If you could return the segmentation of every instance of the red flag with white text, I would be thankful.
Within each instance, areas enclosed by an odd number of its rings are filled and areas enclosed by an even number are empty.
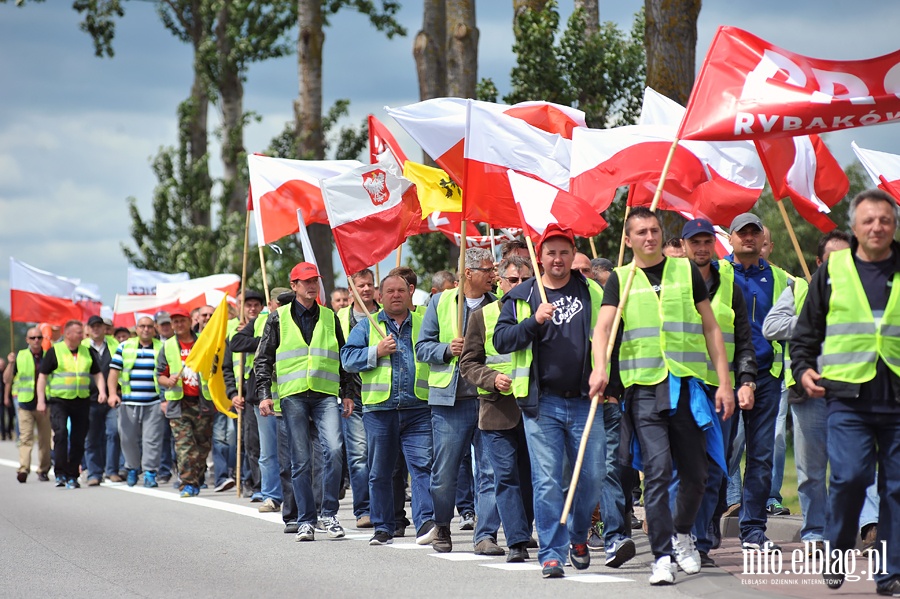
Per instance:
[[[712,140],[758,139],[768,137],[805,135],[900,120],[900,51],[871,59],[838,61],[810,58],[781,48],[736,27],[719,27],[696,80],[679,133],[679,139]]]

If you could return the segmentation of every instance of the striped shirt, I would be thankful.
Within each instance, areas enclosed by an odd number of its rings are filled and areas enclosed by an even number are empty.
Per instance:
[[[127,405],[147,405],[159,403],[160,399],[155,387],[154,376],[156,365],[156,356],[151,343],[150,347],[138,346],[135,362],[130,374],[130,393],[123,395],[122,402]],[[121,371],[123,367],[123,345],[120,344],[110,363],[110,368]]]

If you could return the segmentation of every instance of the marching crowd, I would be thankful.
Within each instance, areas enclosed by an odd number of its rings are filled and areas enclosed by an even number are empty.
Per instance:
[[[454,551],[450,522],[458,511],[462,529],[474,530],[474,552],[519,562],[537,557],[544,578],[563,577],[565,565],[586,570],[594,552],[603,552],[605,566],[617,568],[635,556],[633,503],[643,500],[652,561],[650,585],[673,584],[678,567],[688,576],[712,565],[722,515],[738,517],[743,550],[765,553],[781,551],[766,535],[767,518],[788,513],[779,494],[784,468],[786,414],[792,414],[803,540],[808,551],[851,550],[860,539],[871,548],[884,547],[883,570],[875,576],[878,594],[900,596],[900,247],[894,240],[900,211],[891,196],[871,189],[852,199],[849,216],[852,235],[832,231],[818,243],[817,270],[810,283],[767,262],[771,237],[757,215],[740,214],[729,227],[732,254],[717,261],[715,229],[702,218],[685,223],[680,238],[664,242],[660,222],[650,210],[634,207],[626,218],[624,239],[634,262],[621,267],[577,253],[571,230],[550,224],[536,246],[537,274],[526,243],[505,243],[499,265],[490,250],[468,248],[459,280],[449,271],[435,273],[427,307],[412,304],[418,278],[410,268],[396,268],[379,282],[369,269],[351,275],[348,289],[335,289],[329,307],[318,303],[319,271],[309,262],[295,265],[287,288],[273,288],[269,297],[247,290],[241,315],[230,322],[224,379],[234,409],[242,412],[242,456],[235,455],[235,422],[213,408],[205,380],[184,363],[213,310],[209,305],[192,314],[179,310],[138,319],[134,332],[113,331],[100,317],[66,323],[60,339],[48,347],[39,328],[28,329],[27,348],[10,355],[4,374],[6,406],[17,405],[22,484],[29,477],[36,429],[39,480],[50,480],[51,458],[57,487],[78,488],[81,472],[92,487],[107,479],[152,487],[172,481],[186,498],[206,487],[210,453],[214,491],[232,489],[237,458],[242,461],[243,487],[262,512],[281,512],[286,531],[301,541],[344,537],[338,505],[349,485],[356,528],[372,529],[371,546],[390,544],[412,524],[417,543],[441,552]],[[828,554],[827,586],[840,588],[846,573],[845,556]],[[582,436],[590,425],[571,506],[566,501]]]

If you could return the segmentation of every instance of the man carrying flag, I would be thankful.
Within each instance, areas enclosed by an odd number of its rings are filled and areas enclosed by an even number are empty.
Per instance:
[[[174,437],[177,466],[181,483],[181,497],[199,496],[200,480],[206,469],[206,460],[211,450],[213,410],[205,380],[185,363],[195,345],[198,336],[191,330],[190,314],[183,308],[178,307],[169,312],[176,335],[167,339],[157,357],[157,379],[164,395],[163,409],[168,419]]]

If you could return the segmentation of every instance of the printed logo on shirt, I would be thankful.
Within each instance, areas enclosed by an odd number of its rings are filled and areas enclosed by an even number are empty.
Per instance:
[[[553,314],[552,320],[555,325],[568,324],[584,308],[583,304],[578,297],[568,296],[564,296],[552,303],[556,308]]]

